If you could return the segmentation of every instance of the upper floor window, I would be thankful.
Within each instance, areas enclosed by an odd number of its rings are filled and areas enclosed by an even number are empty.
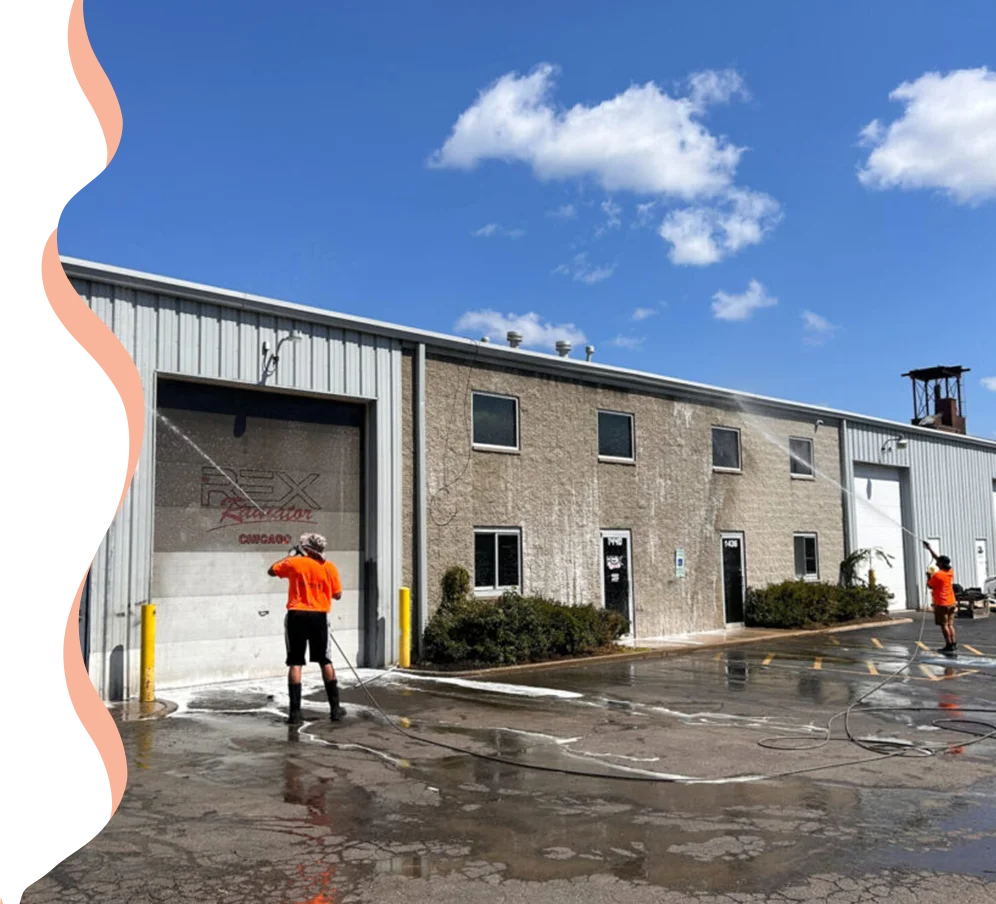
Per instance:
[[[725,471],[740,471],[742,467],[741,456],[741,436],[739,428],[712,427],[712,463],[714,469]]]
[[[473,443],[474,447],[508,450],[519,450],[519,421],[518,400],[513,397],[477,392],[472,393]]]
[[[600,458],[619,461],[633,461],[635,456],[634,451],[634,419],[632,414],[607,411],[598,411],[598,453]]]
[[[789,438],[790,462],[790,472],[793,477],[814,477],[814,445],[812,439],[798,438]]]

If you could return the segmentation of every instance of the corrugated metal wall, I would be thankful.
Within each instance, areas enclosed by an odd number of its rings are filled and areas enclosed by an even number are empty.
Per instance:
[[[975,540],[987,539],[990,573],[996,572],[996,529],[993,494],[996,477],[996,449],[924,435],[918,431],[905,433],[848,421],[845,432],[846,486],[852,488],[855,462],[879,465],[904,470],[908,484],[903,505],[908,503],[907,526],[916,537],[909,539],[907,559],[911,599],[925,605],[923,555],[917,547],[924,538],[941,538],[942,553],[951,557],[957,581],[967,587],[976,585]],[[855,537],[854,508],[849,505],[849,536]],[[892,440],[901,435],[907,439],[907,449],[898,449]]]
[[[401,345],[397,340],[269,314],[140,291],[108,283],[73,279],[74,287],[119,339],[138,366],[149,408],[153,408],[156,375],[181,376],[253,385],[260,385],[263,341],[273,349],[278,339],[297,329],[305,338],[282,344],[278,369],[265,386],[375,403],[376,418],[370,433],[376,439],[367,472],[376,483],[369,512],[366,557],[376,559],[376,582],[379,595],[377,616],[388,628],[378,645],[387,661],[395,659],[394,609],[401,578]],[[143,447],[134,481],[93,562],[90,577],[90,675],[104,699],[138,692],[140,606],[149,599],[151,581],[154,481],[154,417],[147,410]],[[108,666],[112,656],[123,658],[124,688]]]

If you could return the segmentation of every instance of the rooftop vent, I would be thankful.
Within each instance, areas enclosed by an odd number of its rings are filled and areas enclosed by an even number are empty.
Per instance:
[[[522,344],[523,338],[522,333],[512,330],[507,332],[506,338],[510,347],[517,348]]]
[[[592,345],[587,345],[585,349],[586,361],[591,361],[595,352],[595,347]]]
[[[482,336],[480,340],[481,343],[490,343],[490,338],[487,336]]]
[[[565,340],[561,340],[556,343],[555,347],[557,352],[560,357],[567,357],[572,349],[571,343]]]

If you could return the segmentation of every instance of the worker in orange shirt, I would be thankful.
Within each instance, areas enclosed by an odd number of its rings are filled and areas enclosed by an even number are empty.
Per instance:
[[[299,548],[292,550],[289,556],[271,566],[267,571],[270,576],[284,578],[289,581],[287,611],[285,618],[285,640],[287,652],[289,707],[288,724],[301,725],[302,672],[307,648],[311,662],[320,664],[331,713],[331,721],[338,722],[344,717],[345,711],[339,704],[338,684],[331,660],[332,646],[329,616],[332,601],[341,599],[342,589],[337,567],[325,559],[326,539],[315,532],[301,535]]]
[[[953,571],[950,560],[947,556],[938,556],[925,541],[924,546],[938,567],[928,570],[928,586],[931,591],[936,624],[941,628],[946,644],[939,652],[946,653],[955,653],[957,648],[954,620],[957,610],[957,603],[953,587]]]

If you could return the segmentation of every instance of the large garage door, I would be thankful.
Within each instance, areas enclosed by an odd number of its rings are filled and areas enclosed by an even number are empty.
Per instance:
[[[354,662],[362,649],[361,594],[362,406],[162,380],[159,384],[156,450],[153,600],[157,605],[157,681],[165,687],[278,675],[286,671],[283,629],[287,584],[265,573],[305,531],[326,535],[329,555],[343,578],[343,599],[333,605],[332,625],[337,639]]]
[[[894,596],[890,608],[895,610],[907,608],[907,595],[901,483],[900,473],[896,470],[856,464],[854,480],[856,527],[855,548],[879,549],[892,558],[891,568],[879,559],[875,560],[874,567],[877,581],[890,589]],[[861,577],[867,578],[867,565],[861,570]]]

